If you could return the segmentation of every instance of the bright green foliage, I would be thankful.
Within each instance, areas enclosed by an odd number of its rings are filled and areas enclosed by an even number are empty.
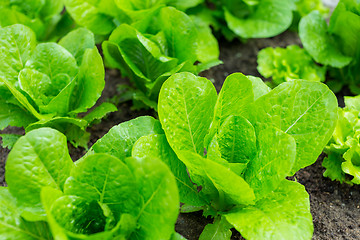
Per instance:
[[[287,180],[284,180],[279,183],[279,187],[263,199],[258,201],[255,205],[242,208],[236,208],[232,210],[224,215],[227,221],[240,231],[243,237],[247,239],[272,239],[276,240],[299,239],[311,239],[313,230],[311,213],[309,212],[310,207],[309,196],[302,185],[296,182],[292,182]]]
[[[199,238],[199,240],[218,239],[226,240],[231,238],[232,233],[230,229],[232,227],[231,224],[228,223],[225,218],[219,218],[215,220],[213,224],[210,224],[206,225],[202,233]]]
[[[292,0],[294,1],[296,10],[293,13],[293,22],[290,28],[291,30],[295,30],[298,31],[298,27],[299,23],[300,20],[311,12],[315,10],[317,10],[324,18],[328,18],[329,14],[329,8],[325,7],[322,0]]]
[[[217,97],[215,89],[207,79],[195,76],[190,73],[179,73],[170,77],[163,85],[159,96],[158,113],[168,144],[163,141],[153,141],[154,135],[141,138],[135,145],[133,152],[157,156],[165,162],[169,161],[170,146],[177,156],[172,155],[171,160],[175,162],[182,161],[186,167],[192,182],[201,187],[197,199],[204,199],[206,204],[201,207],[186,202],[182,208],[185,212],[203,210],[203,215],[215,217],[215,222],[205,228],[200,238],[207,239],[220,237],[230,239],[229,229],[234,227],[248,239],[311,239],[313,229],[308,196],[304,188],[297,183],[285,181],[285,177],[292,175],[298,170],[314,162],[329,139],[335,127],[337,116],[337,101],[333,93],[322,83],[299,80],[284,83],[270,91],[264,83],[253,77],[247,77],[239,73],[229,75]],[[153,149],[161,149],[155,155]],[[179,175],[179,167],[174,175]]]
[[[200,21],[193,22],[191,18],[184,13],[172,7],[161,7],[148,10],[150,15],[130,25],[126,24],[122,24],[113,31],[108,40],[103,43],[103,47],[105,59],[111,66],[120,69],[122,74],[128,76],[138,89],[135,93],[137,99],[143,102],[150,107],[155,108],[159,92],[162,84],[168,77],[177,72],[189,71],[197,74],[197,73],[220,63],[218,59],[219,53],[217,42],[212,35],[208,26]],[[194,65],[197,60],[200,64]]]
[[[220,32],[226,39],[231,40],[237,37],[242,39],[255,38],[265,38],[275,36],[283,32],[292,25],[296,26],[301,17],[313,10],[316,9],[326,12],[320,0],[313,1],[303,0],[286,0],[282,1],[276,0],[211,0],[185,12],[200,19],[207,24],[212,26],[216,32]]]
[[[106,134],[93,145],[87,154],[96,153],[107,153],[112,155],[121,159],[126,157],[130,157],[132,152],[132,148],[134,144],[140,137],[152,134],[163,134],[163,129],[162,131],[161,125],[158,120],[148,116],[144,116],[136,118],[130,121],[125,122],[111,128],[107,134]]]
[[[329,9],[324,6],[321,0],[294,0],[296,6],[296,10],[295,13],[296,13],[300,16],[298,17],[303,17],[310,13],[311,11],[316,10],[320,12],[325,18],[329,12]]]
[[[28,240],[41,239],[48,240],[53,239],[51,234],[48,230],[48,226],[46,222],[40,221],[37,222],[27,221],[22,217],[20,212],[16,205],[16,200],[5,187],[0,187],[0,235],[2,239],[24,240]]]
[[[152,10],[164,6],[172,6],[183,11],[204,2],[204,0],[153,0],[149,1],[137,0],[103,0],[99,1],[87,0],[64,0],[65,5],[67,10],[78,25],[83,26],[90,30],[95,34],[100,35],[108,35],[121,23],[126,23],[130,24],[144,18],[146,18],[152,15]]]
[[[106,0],[100,1],[78,0],[65,0],[66,8],[79,25],[87,27],[94,33],[108,39],[102,44],[105,61],[110,67],[119,69],[122,75],[129,77],[136,89],[128,89],[127,94],[131,95],[136,108],[148,107],[156,109],[159,91],[164,81],[174,73],[187,71],[195,74],[222,63],[219,59],[219,47],[216,39],[212,34],[209,24],[200,17],[194,15],[190,17],[182,11],[196,6],[205,1],[201,0],[194,1],[172,0],[140,1],[136,0]]]
[[[43,128],[36,131],[32,131],[17,141],[9,155],[7,160],[5,177],[11,193],[17,200],[18,204],[28,208],[33,214],[43,215],[44,212],[41,206],[40,195],[41,188],[45,186],[50,186],[56,189],[63,190],[65,181],[73,167],[73,163],[68,153],[67,145],[65,136],[52,129],[47,128]],[[46,151],[47,147],[49,149],[56,149],[56,151]]]
[[[255,91],[248,91],[249,88],[256,85],[249,81],[246,76],[239,73],[236,73],[231,75],[226,78],[230,81],[225,81],[223,85],[222,89],[217,98],[216,105],[214,111],[214,116],[212,120],[211,125],[210,132],[206,136],[205,141],[205,145],[208,145],[215,135],[215,131],[219,128],[230,115],[240,115],[244,114],[249,106],[249,104],[253,103]],[[263,84],[261,79],[259,86]],[[261,90],[258,92],[262,92]]]
[[[74,164],[68,154],[66,137],[56,130],[48,128],[41,128],[28,133],[17,141],[9,156],[6,166],[6,180],[9,188],[0,188],[0,239],[13,239],[106,239],[171,239],[174,233],[174,225],[176,221],[179,209],[179,197],[175,179],[169,168],[156,157],[147,156],[127,158],[123,157],[119,158],[105,153],[94,153],[86,156]]]
[[[263,38],[275,36],[286,30],[290,25],[292,21],[292,16],[293,4],[291,0],[280,1],[276,0],[266,0],[256,1],[256,4],[248,4],[254,1],[230,0],[223,1],[225,18],[229,28],[238,36],[242,38]]]
[[[325,78],[325,74],[326,68],[318,65],[313,61],[310,55],[303,49],[296,45],[291,45],[285,48],[287,49],[278,47],[274,48],[269,47],[261,50],[258,55],[258,59],[257,60],[258,64],[257,68],[260,74],[267,78],[271,77],[273,85],[276,86],[284,82],[291,81],[295,79],[305,79],[311,81],[319,81],[324,82]]]
[[[261,78],[252,76],[247,76],[247,77],[252,83],[253,92],[254,96],[254,100],[256,100],[260,97],[266,94],[271,91],[271,88],[267,85],[265,84]]]
[[[90,30],[96,34],[103,35],[109,34],[115,27],[115,24],[112,19],[114,17],[118,14],[116,6],[113,0],[102,1],[80,0],[64,0],[64,2],[66,9],[74,20],[81,26],[85,27]]]
[[[137,216],[138,224],[136,231],[133,232],[130,238],[139,240],[144,239],[169,239],[174,231],[174,225],[176,221],[179,209],[178,208],[179,201],[178,190],[176,186],[176,182],[174,176],[166,165],[158,159],[148,156],[143,158],[129,158],[126,162],[135,177],[140,195],[143,202],[142,206]]]
[[[140,197],[132,194],[133,189],[136,188],[136,184],[135,179],[131,178],[131,172],[121,160],[106,154],[93,154],[77,162],[75,169],[66,181],[64,193],[68,195],[77,195],[89,201],[95,201],[103,204],[107,204],[114,216],[117,220],[124,213],[130,213],[135,215],[139,212],[138,208],[140,204]],[[94,169],[94,168],[99,162],[101,158],[102,165],[100,165]],[[96,176],[93,175],[96,170]],[[123,187],[117,187],[123,184]],[[97,188],[97,192],[93,190]]]
[[[136,143],[133,148],[132,155],[134,157],[141,157],[150,156],[158,158],[166,163],[169,167],[173,173],[177,181],[180,197],[180,202],[189,204],[193,206],[202,206],[207,203],[205,199],[201,199],[199,195],[195,185],[191,182],[186,171],[186,166],[178,159],[176,155],[172,149],[169,145],[164,134],[151,134],[146,136],[141,137]]]
[[[216,91],[211,82],[204,78],[201,78],[189,73],[174,74],[163,86],[159,98],[160,104],[158,105],[159,117],[162,122],[166,122],[166,124],[161,123],[165,133],[172,132],[172,134],[166,134],[170,145],[174,150],[174,152],[188,150],[202,155],[204,150],[203,142],[211,123],[212,118],[217,95]],[[176,133],[172,129],[177,129]]]
[[[12,25],[0,29],[0,37],[1,47],[0,57],[7,60],[0,67],[0,118],[0,129],[10,126],[24,127],[26,131],[45,126],[56,128],[66,134],[69,140],[76,146],[80,145],[86,147],[88,136],[85,130],[93,121],[104,116],[109,112],[116,111],[116,107],[111,104],[102,105],[100,110],[95,109],[90,117],[82,119],[77,118],[78,113],[85,112],[94,105],[100,96],[104,86],[104,69],[102,59],[95,46],[93,34],[88,30],[80,28],[66,35],[59,43],[38,43],[32,30],[23,25]]]
[[[280,85],[267,94],[257,99],[251,107],[252,111],[249,111],[249,119],[252,124],[256,124],[260,128],[271,125],[293,136],[296,141],[296,159],[291,171],[291,176],[300,169],[314,163],[331,137],[336,124],[337,114],[337,101],[335,95],[329,90],[327,86],[319,82],[312,82],[300,80],[287,82]]]
[[[335,180],[352,185],[353,184],[360,184],[360,120],[359,116],[360,110],[359,106],[360,102],[360,97],[345,97],[346,108],[338,108],[338,121],[334,132],[330,141],[324,151],[328,156],[324,158],[323,165],[326,169],[323,175],[330,178],[331,180]]]
[[[360,62],[360,39],[359,35],[360,27],[360,3],[355,0],[341,0],[331,16],[329,26],[319,12],[314,11],[300,21],[299,30],[300,37],[304,47],[314,59],[315,61],[324,65],[328,65],[331,78],[329,84],[334,90],[339,91],[343,85],[348,85],[351,91],[355,94],[360,94],[359,86],[360,80],[359,76]]]
[[[64,4],[62,0],[3,0],[0,4],[0,27],[9,26],[15,24],[22,24],[27,26],[35,32],[38,40],[45,41],[55,41],[67,32],[72,28],[72,21],[68,14],[61,14],[64,8]]]
[[[11,149],[15,143],[21,136],[22,135],[14,134],[0,134],[1,140],[2,140],[2,144],[1,145],[5,148]]]
[[[246,119],[240,116],[230,115],[223,123],[219,129],[217,137],[217,141],[219,145],[219,150],[221,154],[222,158],[226,160],[231,163],[242,163],[246,164],[255,157],[256,147],[256,136],[254,128],[250,122]]]
[[[244,177],[254,191],[257,198],[260,199],[270,193],[270,191],[277,188],[282,180],[288,175],[294,165],[296,153],[296,143],[294,138],[280,130],[274,127],[269,127],[262,130],[258,131],[257,139],[258,143],[258,154],[250,161],[244,174]],[[276,138],[276,142],[272,141]]]
[[[302,19],[299,26],[299,31],[300,37],[304,47],[315,60],[317,62],[325,65],[329,65],[335,67],[343,67],[350,63],[352,59],[346,56],[336,47],[336,43],[334,38],[330,34],[325,19],[317,12],[315,11],[310,14]]]

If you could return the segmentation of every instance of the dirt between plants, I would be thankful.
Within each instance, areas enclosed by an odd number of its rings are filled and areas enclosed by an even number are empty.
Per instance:
[[[314,240],[328,240],[333,239],[360,240],[360,186],[354,186],[342,185],[337,182],[334,182],[322,176],[324,169],[320,164],[324,156],[322,154],[316,163],[296,173],[295,177],[297,181],[304,185],[310,196],[311,209],[314,225]],[[290,44],[300,44],[300,41],[296,33],[288,31],[276,37],[267,39],[257,39],[249,40],[245,43],[234,41],[230,43],[220,39],[220,57],[224,64],[213,68],[201,74],[214,82],[215,88],[219,91],[226,77],[230,74],[236,72],[241,72],[247,75],[260,76],[256,69],[257,65],[256,61],[258,51],[263,48],[270,46],[274,47],[277,46],[285,47]],[[119,111],[111,114],[99,124],[90,128],[91,138],[89,145],[90,146],[105,134],[113,126],[136,117],[144,115],[149,115],[156,116],[156,113],[152,111],[131,111],[131,102],[126,102],[118,105]],[[177,231],[189,240],[198,239],[204,227],[207,223],[211,223],[211,219],[202,217],[201,212],[187,214],[180,214],[176,226]],[[121,83],[127,83],[127,80],[120,77],[118,70],[106,70],[106,85],[102,96],[98,102],[99,104],[109,98],[113,97],[117,92],[115,85]],[[0,147],[0,186],[5,186],[4,173],[4,166],[9,151]],[[75,160],[79,159],[86,151],[81,148],[76,149],[69,145],[71,157]],[[16,133],[21,134],[24,130],[17,128],[8,128],[0,132],[1,133]],[[339,105],[343,105],[343,94],[347,92],[346,90],[338,95]],[[244,239],[234,229],[232,239]]]

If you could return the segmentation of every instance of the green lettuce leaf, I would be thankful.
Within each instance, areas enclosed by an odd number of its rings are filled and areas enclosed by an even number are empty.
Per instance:
[[[59,90],[66,86],[68,82],[62,82],[65,80],[69,80],[76,76],[78,69],[76,61],[74,57],[66,49],[55,43],[39,43],[36,47],[32,53],[31,56],[26,63],[26,67],[29,68],[34,69],[45,74],[50,77],[54,86],[54,91]],[[60,77],[65,72],[70,78]]]
[[[174,227],[179,211],[179,196],[175,178],[167,166],[159,160],[158,160],[149,156],[144,158],[128,158],[126,162],[135,177],[138,187],[137,189],[140,194],[143,201],[143,204],[137,216],[137,228],[130,237],[130,239],[170,239],[170,238],[174,231]]]
[[[16,205],[16,200],[10,193],[8,189],[4,187],[0,187],[0,213],[1,211],[0,220],[0,226],[1,228],[0,233],[0,237],[4,239],[25,240],[33,240],[40,239],[49,240],[53,239],[51,233],[49,232],[47,223],[42,221],[40,222],[30,222],[25,220],[21,217],[20,212]]]
[[[359,137],[360,137],[357,133],[356,138],[348,139],[346,143],[350,148],[347,152],[344,153],[343,157],[345,161],[341,164],[341,169],[346,173],[352,176],[353,176],[353,178],[350,183],[359,184],[360,184],[360,150]]]
[[[338,108],[338,120],[331,139],[323,151],[328,155],[324,159],[322,164],[327,170],[322,174],[332,180],[340,181],[340,183],[354,184],[360,184],[359,178],[360,176],[360,163],[359,159],[360,149],[360,144],[359,140],[360,136],[360,125],[358,105],[359,105],[359,97],[345,97],[346,108]]]
[[[102,35],[106,35],[110,33],[114,29],[116,25],[113,21],[113,16],[109,15],[117,9],[115,5],[113,0],[105,1],[98,1],[98,2],[87,0],[64,0],[65,7],[72,17],[79,25],[87,28],[91,31],[96,34]],[[105,9],[109,4],[113,6]]]
[[[21,136],[22,135],[14,134],[0,134],[1,140],[2,141],[1,145],[3,148],[7,148],[11,150],[16,142]]]
[[[239,5],[239,1],[226,1],[228,2],[224,7],[225,18],[229,28],[238,36],[242,38],[266,38],[275,36],[283,32],[291,25],[292,19],[292,13],[293,3],[289,0],[282,1],[272,0],[263,0],[258,2],[255,6],[248,6],[243,8],[248,8],[246,13],[244,14],[245,9],[241,9],[242,12],[236,12],[240,8],[235,5]]]
[[[6,78],[10,83],[16,84],[18,77],[19,72],[25,67],[25,64],[30,57],[32,52],[36,46],[36,38],[35,34],[31,30],[31,29],[23,25],[16,24],[8,27],[0,28],[0,50],[1,48],[0,55],[1,59],[6,59],[0,67],[0,76]],[[0,88],[3,87],[3,83],[0,81]]]
[[[0,27],[10,26],[16,24],[21,24],[25,25],[33,30],[36,34],[38,39],[44,41],[52,40],[55,41],[61,36],[55,34],[61,24],[63,19],[66,19],[65,14],[60,14],[63,10],[64,6],[63,1],[41,0],[13,0],[9,1],[5,0],[0,6]],[[62,25],[63,28],[62,31],[68,31],[72,28],[71,24],[67,25]]]
[[[194,63],[197,59],[197,45],[198,33],[195,25],[189,16],[186,15],[186,14],[171,7],[170,7],[160,9],[159,17],[158,28],[163,31],[168,43],[168,55],[171,57],[177,58],[181,64],[181,62],[190,61],[190,63]]]
[[[258,200],[266,196],[276,189],[284,178],[289,175],[295,161],[296,152],[296,145],[295,140],[292,136],[287,134],[280,130],[273,127],[269,127],[257,132],[257,136],[258,154],[255,159],[249,162],[248,166],[245,172],[245,179],[254,191],[257,200]]]
[[[205,148],[209,144],[215,134],[218,132],[219,128],[223,123],[230,115],[239,116],[243,115],[247,110],[248,106],[254,101],[254,93],[250,90],[252,86],[251,81],[247,77],[240,73],[234,73],[227,77],[225,80],[216,102],[214,116],[211,124],[210,133],[206,136],[205,143]]]
[[[80,66],[82,62],[83,56],[85,53],[86,49],[91,49],[95,47],[95,42],[93,33],[88,30],[84,28],[80,28],[71,32],[65,36],[57,43],[69,51],[76,59],[78,65]]]
[[[90,108],[95,105],[96,102],[100,97],[105,85],[105,71],[102,59],[96,47],[85,50],[81,64],[78,72],[77,81],[71,96],[70,102],[72,111],[68,114],[76,113],[85,112]]]
[[[219,192],[219,209],[221,210],[232,204],[237,205],[250,205],[254,204],[255,197],[253,189],[250,186],[244,179],[222,165],[215,162],[209,159],[204,159],[202,162],[203,168],[206,174],[211,181]]]
[[[179,189],[180,198],[180,202],[194,206],[202,206],[206,204],[206,201],[199,195],[196,187],[191,181],[186,170],[186,166],[180,161],[175,153],[171,148],[168,143],[164,134],[152,134],[145,136],[141,137],[134,145],[132,152],[132,157],[142,158],[147,156],[151,156],[159,159],[165,163],[170,169],[174,175],[177,182],[178,189]]]
[[[85,29],[79,29],[70,33],[60,42],[64,47],[58,44],[49,42],[36,45],[35,35],[31,29],[22,25],[14,25],[0,28],[0,42],[3,42],[4,50],[0,53],[6,58],[11,60],[0,69],[0,98],[3,108],[0,108],[0,128],[2,129],[10,125],[23,127],[28,130],[44,126],[51,126],[63,132],[76,147],[80,145],[86,148],[89,134],[85,131],[90,122],[77,118],[78,113],[85,112],[94,105],[100,96],[104,86],[104,68],[101,56],[95,46],[93,33]],[[94,118],[105,116],[104,110]],[[49,7],[52,3],[46,3]],[[113,107],[109,110],[114,111]]]
[[[249,120],[254,125],[262,125],[273,126],[293,136],[296,142],[296,160],[290,174],[292,175],[301,168],[309,165],[316,161],[317,157],[321,154],[323,148],[330,139],[331,135],[335,128],[337,116],[337,100],[334,94],[324,84],[316,82],[312,82],[300,80],[287,82],[280,85],[267,94],[256,100],[252,107],[254,110],[249,112],[250,117]]]
[[[118,110],[116,106],[114,104],[107,102],[105,102],[103,103],[94,109],[88,114],[84,117],[84,121],[85,120],[89,123],[87,124],[92,124],[99,120],[103,119],[106,115],[112,112],[114,112]]]
[[[277,85],[283,82],[291,81],[295,79],[303,79],[311,81],[319,81],[323,82],[325,79],[325,72],[326,68],[317,65],[307,53],[305,50],[296,45],[289,45],[285,49],[279,47],[275,48],[271,48],[271,47],[263,49],[259,52],[257,61],[258,65],[257,69],[263,76],[267,78],[272,77],[273,84]]]
[[[18,140],[15,144],[7,159],[5,177],[11,194],[16,198],[20,208],[40,218],[44,216],[44,210],[41,204],[40,197],[41,187],[50,186],[59,190],[63,190],[65,181],[73,167],[73,163],[68,153],[66,137],[56,130],[48,128],[42,128],[30,132]]]
[[[204,229],[199,238],[199,240],[218,239],[226,240],[230,240],[231,238],[232,233],[230,229],[231,228],[232,228],[231,224],[228,223],[224,217],[222,218],[217,219],[211,224],[207,224]]]
[[[87,199],[76,196],[66,195],[55,200],[50,210],[52,215],[57,223],[62,227],[67,230],[74,233],[87,234],[91,234],[101,232],[103,232],[106,224],[106,219],[100,206],[96,201],[88,201]]]
[[[250,161],[254,159],[256,154],[256,140],[255,129],[248,120],[240,116],[229,116],[220,127],[219,132],[216,139],[218,143],[221,157],[231,163],[241,163],[246,164]]]
[[[261,78],[248,75],[247,77],[252,83],[254,98],[254,100],[256,100],[260,97],[270,92],[271,90],[271,88],[267,85],[265,84]]]
[[[126,165],[119,159],[110,155],[104,154],[93,154],[78,161],[75,166],[65,184],[64,189],[64,193],[68,195],[75,195],[83,198],[90,202],[95,201],[101,204],[107,204],[117,220],[120,216],[122,213],[129,213],[133,215],[136,215],[142,206],[140,199],[139,193],[135,190],[137,186],[132,173]]]
[[[203,155],[204,148],[203,141],[209,129],[217,95],[214,87],[211,82],[204,78],[198,77],[190,73],[178,73],[169,78],[163,85],[160,92],[158,110],[160,120],[168,141],[173,150],[177,153],[177,151],[189,150],[199,154]]]
[[[272,239],[276,240],[295,239],[311,239],[313,231],[312,217],[310,211],[309,197],[303,186],[296,182],[284,180],[281,183],[278,189],[271,193],[265,198],[259,201],[253,206],[235,209],[228,213],[224,214],[226,220],[238,230],[245,239]]]
[[[148,83],[153,82],[164,73],[171,71],[179,63],[176,59],[166,56],[154,42],[144,36],[134,28],[128,25],[124,24],[114,30],[110,36],[109,42],[105,41],[103,44],[105,59],[111,59],[107,61],[113,62],[117,65],[120,64],[121,68],[125,70],[124,74],[131,76],[136,85],[136,87],[146,93],[147,93],[145,84]],[[116,44],[115,46],[111,47],[112,44]],[[135,76],[131,75],[135,74]]]
[[[88,154],[95,153],[107,153],[119,158],[119,159],[123,159],[126,157],[130,157],[133,146],[136,141],[143,136],[146,136],[152,134],[162,134],[163,132],[159,121],[149,116],[143,116],[120,124],[111,128],[107,134],[106,134],[93,145]]]
[[[336,180],[340,182],[341,183],[347,182],[346,176],[341,167],[344,160],[343,159],[342,154],[341,154],[334,152],[330,152],[327,149],[326,152],[329,152],[327,158],[326,156],[322,162],[322,166],[326,168],[326,169],[323,174],[324,177],[329,177],[332,181]]]
[[[37,120],[33,115],[21,108],[20,106],[9,103],[6,102],[0,99],[0,130],[2,130],[8,126],[24,127]]]
[[[299,24],[299,34],[302,44],[309,54],[313,57],[315,61],[322,64],[340,68],[345,66],[349,64],[352,60],[352,58],[342,53],[337,46],[336,39],[331,35],[329,33],[328,27],[326,21],[318,11],[314,11],[302,18]]]

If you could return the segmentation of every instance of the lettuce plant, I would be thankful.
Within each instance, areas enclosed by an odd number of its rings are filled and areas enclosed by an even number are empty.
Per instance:
[[[135,93],[134,98],[142,101],[147,105],[156,109],[158,94],[163,82],[170,76],[177,72],[188,71],[196,74],[210,67],[221,63],[218,59],[219,53],[217,42],[206,25],[195,24],[189,16],[182,12],[172,7],[159,7],[151,10],[151,15],[130,25],[126,24],[122,24],[115,29],[111,34],[108,41],[103,42],[103,50],[106,62],[112,66],[120,69],[122,74],[129,77],[138,89]]]
[[[323,1],[321,0],[294,0],[296,9],[293,13],[293,21],[292,25],[290,29],[298,31],[298,25],[301,18],[307,15],[311,12],[315,10],[317,10],[323,17],[327,18],[329,13],[329,9],[323,5]]]
[[[179,198],[175,179],[168,167],[158,159],[151,157],[118,158],[104,153],[100,154],[95,153],[81,159],[74,164],[68,153],[66,137],[56,130],[49,128],[42,128],[29,132],[18,140],[8,157],[5,175],[8,187],[0,187],[0,239],[101,239],[105,240],[116,239],[182,239],[174,233],[174,227],[179,211]]]
[[[0,53],[1,59],[7,59],[0,67],[0,129],[10,126],[24,127],[26,131],[45,126],[56,128],[66,134],[68,138],[75,146],[79,145],[86,146],[89,134],[84,131],[95,119],[101,119],[106,113],[117,110],[112,104],[106,103],[97,108],[83,118],[77,118],[78,113],[84,113],[96,103],[104,87],[104,68],[101,56],[95,46],[93,34],[88,30],[81,28],[71,32],[60,40],[59,44],[53,43],[37,43],[34,32],[30,28],[18,24],[0,28]]]
[[[56,40],[68,31],[72,26],[72,21],[68,14],[61,14],[64,8],[64,4],[62,0],[2,0],[0,3],[0,27],[9,26],[15,24],[22,24],[28,26],[36,33],[37,39],[42,41],[51,40]]]
[[[101,42],[111,33],[109,40],[102,43],[105,60],[109,67],[120,69],[123,76],[128,76],[136,88],[131,88],[127,95],[132,97],[135,107],[146,107],[156,108],[158,95],[161,85],[168,77],[177,72],[188,71],[196,74],[222,62],[218,60],[219,54],[218,42],[213,35],[211,29],[202,19],[195,16],[191,18],[180,10],[185,10],[199,4],[203,0],[191,1],[165,0],[147,1],[125,0],[107,0],[96,3],[82,0],[65,1],[66,8],[78,24],[86,27],[99,36]]]
[[[92,154],[96,154],[107,153],[112,155],[121,159],[128,157],[143,158],[150,154],[153,158],[157,158],[166,164],[172,171],[175,177],[180,195],[180,201],[194,204],[198,201],[197,188],[190,180],[186,171],[186,166],[177,157],[168,144],[159,120],[155,120],[154,118],[147,116],[143,116],[120,124],[110,129],[109,132],[96,142],[85,156],[86,157]],[[141,146],[150,146],[153,151],[149,152],[150,149],[146,149]]]
[[[247,77],[239,73],[231,75],[226,79],[218,96],[210,80],[187,73],[177,73],[168,79],[163,85],[160,92],[158,106],[159,117],[164,133],[158,132],[139,138],[132,148],[132,156],[155,156],[172,165],[172,170],[179,181],[180,199],[184,204],[181,211],[186,212],[202,210],[204,215],[214,217],[214,223],[206,226],[199,239],[230,239],[231,233],[230,229],[235,228],[247,239],[311,239],[313,228],[308,195],[303,186],[296,182],[284,179],[300,169],[314,163],[330,138],[335,127],[337,116],[337,100],[333,93],[323,83],[299,80],[283,83],[271,91],[259,78]],[[181,161],[185,167],[177,167]],[[110,145],[103,142],[105,147]]]
[[[323,175],[330,178],[331,180],[335,180],[352,185],[353,184],[360,184],[360,144],[359,140],[360,136],[360,120],[359,116],[360,112],[360,97],[345,97],[346,108],[339,108],[337,125],[330,141],[324,150],[327,155],[328,156],[324,158],[323,165],[326,169]]]
[[[351,91],[355,94],[360,94],[360,88],[359,86],[360,82],[360,38],[359,34],[360,28],[360,5],[359,1],[353,0],[340,0],[331,17],[328,26],[325,20],[319,12],[315,11],[306,16],[300,21],[299,30],[299,34],[304,47],[316,62],[329,66],[329,71],[332,81],[329,81],[329,85],[336,91],[339,91],[344,85],[348,85]]]
[[[287,0],[283,1],[273,0],[211,0],[186,11],[188,14],[197,16],[210,25],[217,31],[222,33],[226,39],[231,40],[236,37],[243,39],[254,38],[265,38],[275,36],[285,31],[291,26],[295,29],[301,17],[307,14],[312,10],[317,9],[324,13],[327,9],[322,5],[321,0]]]
[[[220,4],[218,7],[222,8],[224,12],[224,16],[228,27],[232,31],[238,36],[242,38],[265,38],[275,36],[283,32],[291,25],[292,19],[292,11],[294,7],[292,0],[279,1],[275,0],[221,0],[219,1],[215,0],[214,2]],[[276,19],[276,21],[272,20]]]
[[[152,9],[166,5],[175,7],[181,10],[185,10],[198,4],[204,0],[154,0],[150,1],[128,0],[104,0],[100,1],[78,0],[64,0],[65,5],[67,10],[78,25],[88,28],[95,34],[100,35],[108,35],[121,23],[125,23],[130,24],[151,14]]]
[[[303,49],[296,45],[290,45],[285,48],[279,48],[281,47],[273,48],[269,47],[261,50],[258,55],[257,60],[258,65],[257,69],[261,75],[267,78],[272,77],[272,85],[276,86],[284,82],[291,81],[295,79],[304,79],[312,81],[325,81],[325,76],[326,68],[322,66],[317,65],[313,60],[311,56]]]

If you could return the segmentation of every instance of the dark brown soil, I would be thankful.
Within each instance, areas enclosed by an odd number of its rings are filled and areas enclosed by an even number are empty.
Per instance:
[[[318,161],[313,165],[299,171],[295,176],[297,180],[305,186],[310,196],[311,210],[313,216],[314,228],[314,235],[313,239],[317,240],[340,239],[355,240],[360,238],[360,186],[354,186],[342,185],[338,183],[322,177],[322,173],[324,170],[321,166],[321,156]],[[217,89],[220,89],[225,78],[230,74],[236,72],[241,72],[247,75],[260,76],[256,69],[257,65],[256,61],[256,57],[259,50],[265,47],[272,46],[279,46],[284,47],[290,44],[299,44],[300,42],[296,34],[291,32],[286,32],[274,38],[250,40],[246,43],[221,41],[221,58],[224,64],[211,69],[202,74],[213,81]],[[90,128],[91,137],[90,146],[100,138],[113,126],[120,123],[142,115],[156,115],[151,111],[132,111],[130,101],[119,105],[119,111],[111,114],[101,123]],[[205,219],[200,212],[191,214],[181,214],[176,225],[176,230],[189,240],[197,239],[205,225],[211,221],[211,219]],[[117,70],[108,70],[106,74],[106,86],[99,103],[109,98],[113,97],[116,93],[115,84],[127,82],[119,76]],[[9,151],[0,147],[0,186],[5,185],[4,178],[4,164]],[[70,152],[74,160],[79,159],[85,152],[84,148],[75,149],[70,146]],[[1,133],[22,133],[23,130],[14,128],[7,128]],[[240,235],[234,231],[232,239],[242,239]],[[339,100],[342,101],[342,96],[339,96]]]

